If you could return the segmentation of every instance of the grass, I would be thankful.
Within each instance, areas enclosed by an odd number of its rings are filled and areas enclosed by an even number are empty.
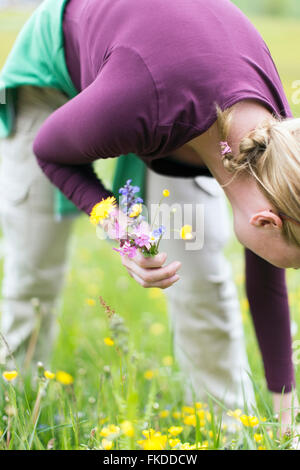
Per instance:
[[[44,378],[43,369],[33,365],[28,373],[21,369],[15,381],[7,382],[0,378],[0,449],[66,449],[111,448],[118,449],[151,448],[171,448],[177,438],[188,447],[196,444],[205,448],[256,449],[260,447],[271,449],[287,448],[288,442],[276,438],[277,424],[272,412],[270,395],[266,388],[261,361],[244,293],[243,250],[233,236],[225,251],[232,264],[234,275],[238,288],[249,359],[258,402],[258,424],[243,419],[244,423],[233,437],[223,427],[210,402],[195,405],[194,409],[185,407],[182,390],[182,376],[173,358],[171,335],[169,328],[164,294],[157,289],[145,290],[136,284],[120,265],[119,255],[113,252],[107,243],[99,241],[85,216],[75,222],[70,251],[70,265],[63,294],[63,304],[57,319],[60,328],[52,359],[51,370],[55,372],[62,370],[71,375],[63,380]],[[270,47],[284,84],[288,98],[291,102],[293,80],[300,79],[299,53],[295,45],[299,40],[299,21],[292,19],[259,18],[252,18]],[[17,32],[30,12],[8,10],[0,13],[0,62],[4,61]],[[287,276],[290,295],[291,314],[295,324],[300,325],[299,299],[299,273],[288,271]],[[111,163],[100,164],[99,169],[109,182],[113,168]],[[110,312],[98,302],[100,294],[117,313],[110,318]],[[113,338],[114,344],[110,346],[105,343],[105,338]],[[299,106],[293,105],[293,112],[299,115]],[[172,426],[182,427],[178,436]],[[154,428],[159,434],[150,433],[142,432]],[[298,332],[293,340],[300,339]],[[242,423],[237,416],[236,423]]]

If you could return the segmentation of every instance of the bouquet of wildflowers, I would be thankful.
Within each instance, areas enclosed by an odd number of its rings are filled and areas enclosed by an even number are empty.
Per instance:
[[[112,248],[123,256],[126,255],[130,258],[134,257],[138,250],[146,257],[153,257],[159,253],[159,244],[166,230],[163,224],[157,227],[149,226],[143,214],[143,200],[136,195],[141,189],[137,186],[131,185],[131,178],[119,191],[121,196],[120,201],[120,205],[118,208],[115,197],[109,197],[103,200],[94,206],[90,215],[91,224],[103,226],[110,238],[119,242],[119,248]],[[188,240],[192,238],[191,227],[187,225],[181,228],[181,238]],[[158,209],[163,199],[169,196],[169,191],[164,189]]]

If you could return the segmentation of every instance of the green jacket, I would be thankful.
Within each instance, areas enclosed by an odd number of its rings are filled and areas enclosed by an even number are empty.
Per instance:
[[[19,34],[14,45],[0,74],[0,105],[0,138],[6,138],[13,130],[18,87],[25,85],[56,88],[64,93],[71,99],[79,93],[73,84],[66,65],[63,40],[63,13],[68,0],[45,0],[35,11],[26,23]],[[116,170],[116,175],[113,187],[116,196],[119,188],[127,179],[131,178],[135,184],[140,186],[144,180],[145,166],[134,154],[129,156],[119,157]],[[55,212],[57,216],[69,215],[79,212],[75,206],[63,196],[60,191],[56,190],[55,199]]]

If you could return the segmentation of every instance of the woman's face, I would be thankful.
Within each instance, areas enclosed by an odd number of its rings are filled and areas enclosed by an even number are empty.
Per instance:
[[[282,234],[282,221],[275,211],[269,209],[254,213],[250,218],[244,212],[234,211],[234,230],[239,241],[246,247],[270,263],[280,268],[292,268],[296,269],[300,268],[300,248],[294,245],[288,243]]]

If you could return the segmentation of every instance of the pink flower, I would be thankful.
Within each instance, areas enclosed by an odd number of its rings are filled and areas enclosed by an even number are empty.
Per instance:
[[[126,238],[127,235],[126,228],[123,226],[116,220],[114,224],[110,227],[108,231],[109,237],[113,239],[118,240]]]
[[[145,247],[149,250],[151,246],[150,239],[150,230],[149,226],[146,222],[142,222],[139,226],[136,227],[133,233],[133,234],[135,238],[135,244],[140,247]]]
[[[150,239],[149,235],[143,234],[134,239],[136,245],[140,247],[145,247],[149,250],[151,246]]]
[[[125,242],[120,249],[113,248],[113,249],[121,254],[121,256],[125,256],[126,255],[130,258],[136,257],[137,249],[135,246],[131,246],[129,242]]]

